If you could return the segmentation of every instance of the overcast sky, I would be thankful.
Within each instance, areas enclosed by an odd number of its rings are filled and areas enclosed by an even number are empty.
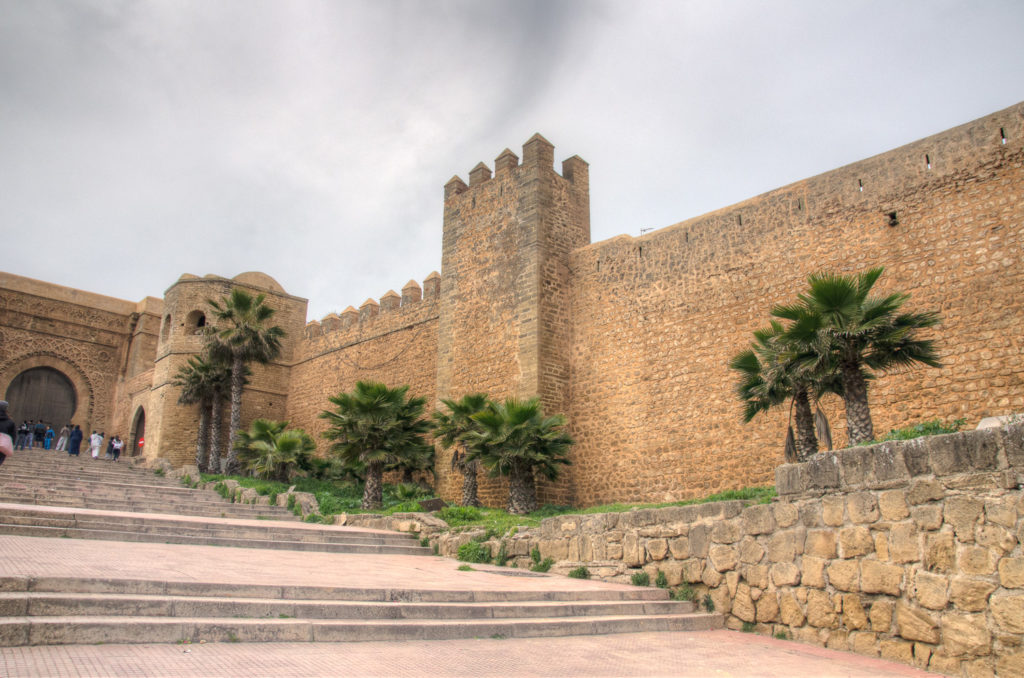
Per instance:
[[[310,298],[310,320],[381,295],[440,268],[443,183],[510,148],[521,157],[521,144],[537,131],[555,144],[556,163],[577,153],[591,165],[591,216],[593,241],[678,222],[969,121],[1024,100],[1024,4],[1021,0],[799,1],[424,1],[186,0],[146,1],[0,0],[0,217],[4,271],[132,300],[161,295],[183,273],[224,275],[259,269],[277,279],[289,293]]]

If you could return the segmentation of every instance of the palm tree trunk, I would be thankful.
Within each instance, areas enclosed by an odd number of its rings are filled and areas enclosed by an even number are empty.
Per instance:
[[[201,472],[209,472],[208,464],[209,424],[210,407],[208,398],[203,398],[200,403],[200,411],[199,424],[197,436],[196,455],[196,465]]]
[[[408,467],[404,467],[402,471],[401,482],[405,484],[413,484],[413,469]]]
[[[209,406],[210,413],[209,448],[209,458],[208,467],[212,473],[219,474],[223,472],[221,461],[221,417],[222,399],[220,393],[214,395]]]
[[[797,387],[794,391],[795,418],[797,429],[797,445],[799,461],[805,461],[818,452],[818,443],[815,432],[813,415],[810,405],[806,387]]]
[[[512,514],[524,515],[536,510],[537,504],[535,483],[531,467],[524,469],[513,467],[509,477],[509,493],[508,512]]]
[[[468,463],[463,464],[461,468],[463,475],[462,500],[461,504],[465,506],[480,507],[480,502],[478,496],[477,462],[475,460]]]
[[[374,462],[367,465],[366,470],[366,478],[363,498],[361,504],[361,509],[378,509],[382,507],[382,486],[383,464],[380,462]]]
[[[225,465],[225,473],[234,475],[239,473],[239,468],[236,451],[234,445],[241,423],[241,404],[244,381],[245,364],[241,357],[236,356],[232,364],[231,387],[231,404],[229,438],[227,461]]]
[[[872,421],[868,401],[866,382],[861,372],[859,363],[855,361],[844,361],[841,365],[849,444],[854,445],[874,439]]]

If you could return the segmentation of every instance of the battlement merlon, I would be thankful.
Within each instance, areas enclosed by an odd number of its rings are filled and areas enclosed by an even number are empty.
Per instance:
[[[436,302],[440,294],[441,275],[434,271],[424,279],[422,287],[414,280],[409,280],[402,288],[400,296],[395,290],[390,290],[380,297],[379,302],[371,298],[366,300],[358,310],[349,305],[341,314],[331,312],[321,319],[307,322],[305,328],[305,337],[311,338],[349,329],[362,323],[373,321],[377,317],[406,312],[415,312],[415,308],[421,301]]]
[[[456,174],[444,185],[444,200],[447,201],[469,190],[487,183],[494,177],[498,177],[522,167],[532,169],[536,168],[553,170],[554,162],[554,145],[537,132],[523,146],[523,161],[520,165],[518,156],[506,147],[495,159],[493,176],[489,167],[481,160],[469,173],[469,185]],[[589,164],[577,155],[563,161],[561,177],[577,189],[589,192]]]

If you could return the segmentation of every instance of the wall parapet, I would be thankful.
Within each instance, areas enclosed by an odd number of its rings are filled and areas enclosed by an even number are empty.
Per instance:
[[[419,311],[423,302],[436,302],[439,296],[441,276],[435,271],[424,279],[422,288],[415,280],[411,280],[403,286],[401,295],[391,289],[380,297],[379,301],[369,298],[361,304],[358,310],[349,305],[341,314],[331,312],[322,319],[307,321],[304,332],[305,338],[311,340],[337,332],[345,332],[353,328],[359,331],[375,329],[378,318],[392,319],[397,315],[402,314],[410,318]]]
[[[1024,426],[1017,425],[962,432],[903,441],[891,441],[870,446],[850,448],[819,454],[807,462],[796,464],[784,464],[776,469],[776,488],[779,495],[793,497],[839,491],[853,491],[867,489],[887,489],[908,485],[914,478],[933,475],[939,477],[961,474],[1007,472],[1006,482],[1014,488],[1019,480],[1018,470],[1024,469]]]

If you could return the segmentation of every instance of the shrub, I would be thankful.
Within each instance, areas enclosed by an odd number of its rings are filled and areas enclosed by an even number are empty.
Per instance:
[[[420,542],[419,541],[421,547],[427,547],[431,544],[430,543],[429,537],[423,536],[425,537],[421,537]]]
[[[458,560],[466,562],[477,563],[485,563],[489,562],[491,557],[489,548],[478,542],[471,541],[461,545],[458,549],[457,554]]]
[[[655,586],[659,588],[666,589],[668,588],[667,578],[664,572],[659,570],[655,578]]]
[[[551,557],[543,559],[541,562],[536,562],[530,569],[530,571],[543,573],[548,572],[555,562]]]
[[[159,468],[154,471],[155,476],[161,476],[161,477],[165,475],[165,473],[164,469],[160,468]]]
[[[645,571],[639,571],[631,575],[631,583],[636,586],[650,586],[650,579],[649,574]]]
[[[568,577],[582,579],[589,579],[591,575],[588,569],[584,566],[580,566],[569,571],[567,574]]]
[[[709,593],[704,595],[703,599],[703,603],[704,607],[707,612],[711,613],[715,611],[715,605],[713,599]]]
[[[531,558],[535,564],[541,563],[541,554],[539,550],[539,547],[535,546],[530,553]]]
[[[754,632],[755,628],[754,622],[744,621],[741,627],[741,632],[750,633]]]
[[[462,571],[473,571],[474,567],[473,569],[470,565],[462,565],[458,566],[457,570]]]

